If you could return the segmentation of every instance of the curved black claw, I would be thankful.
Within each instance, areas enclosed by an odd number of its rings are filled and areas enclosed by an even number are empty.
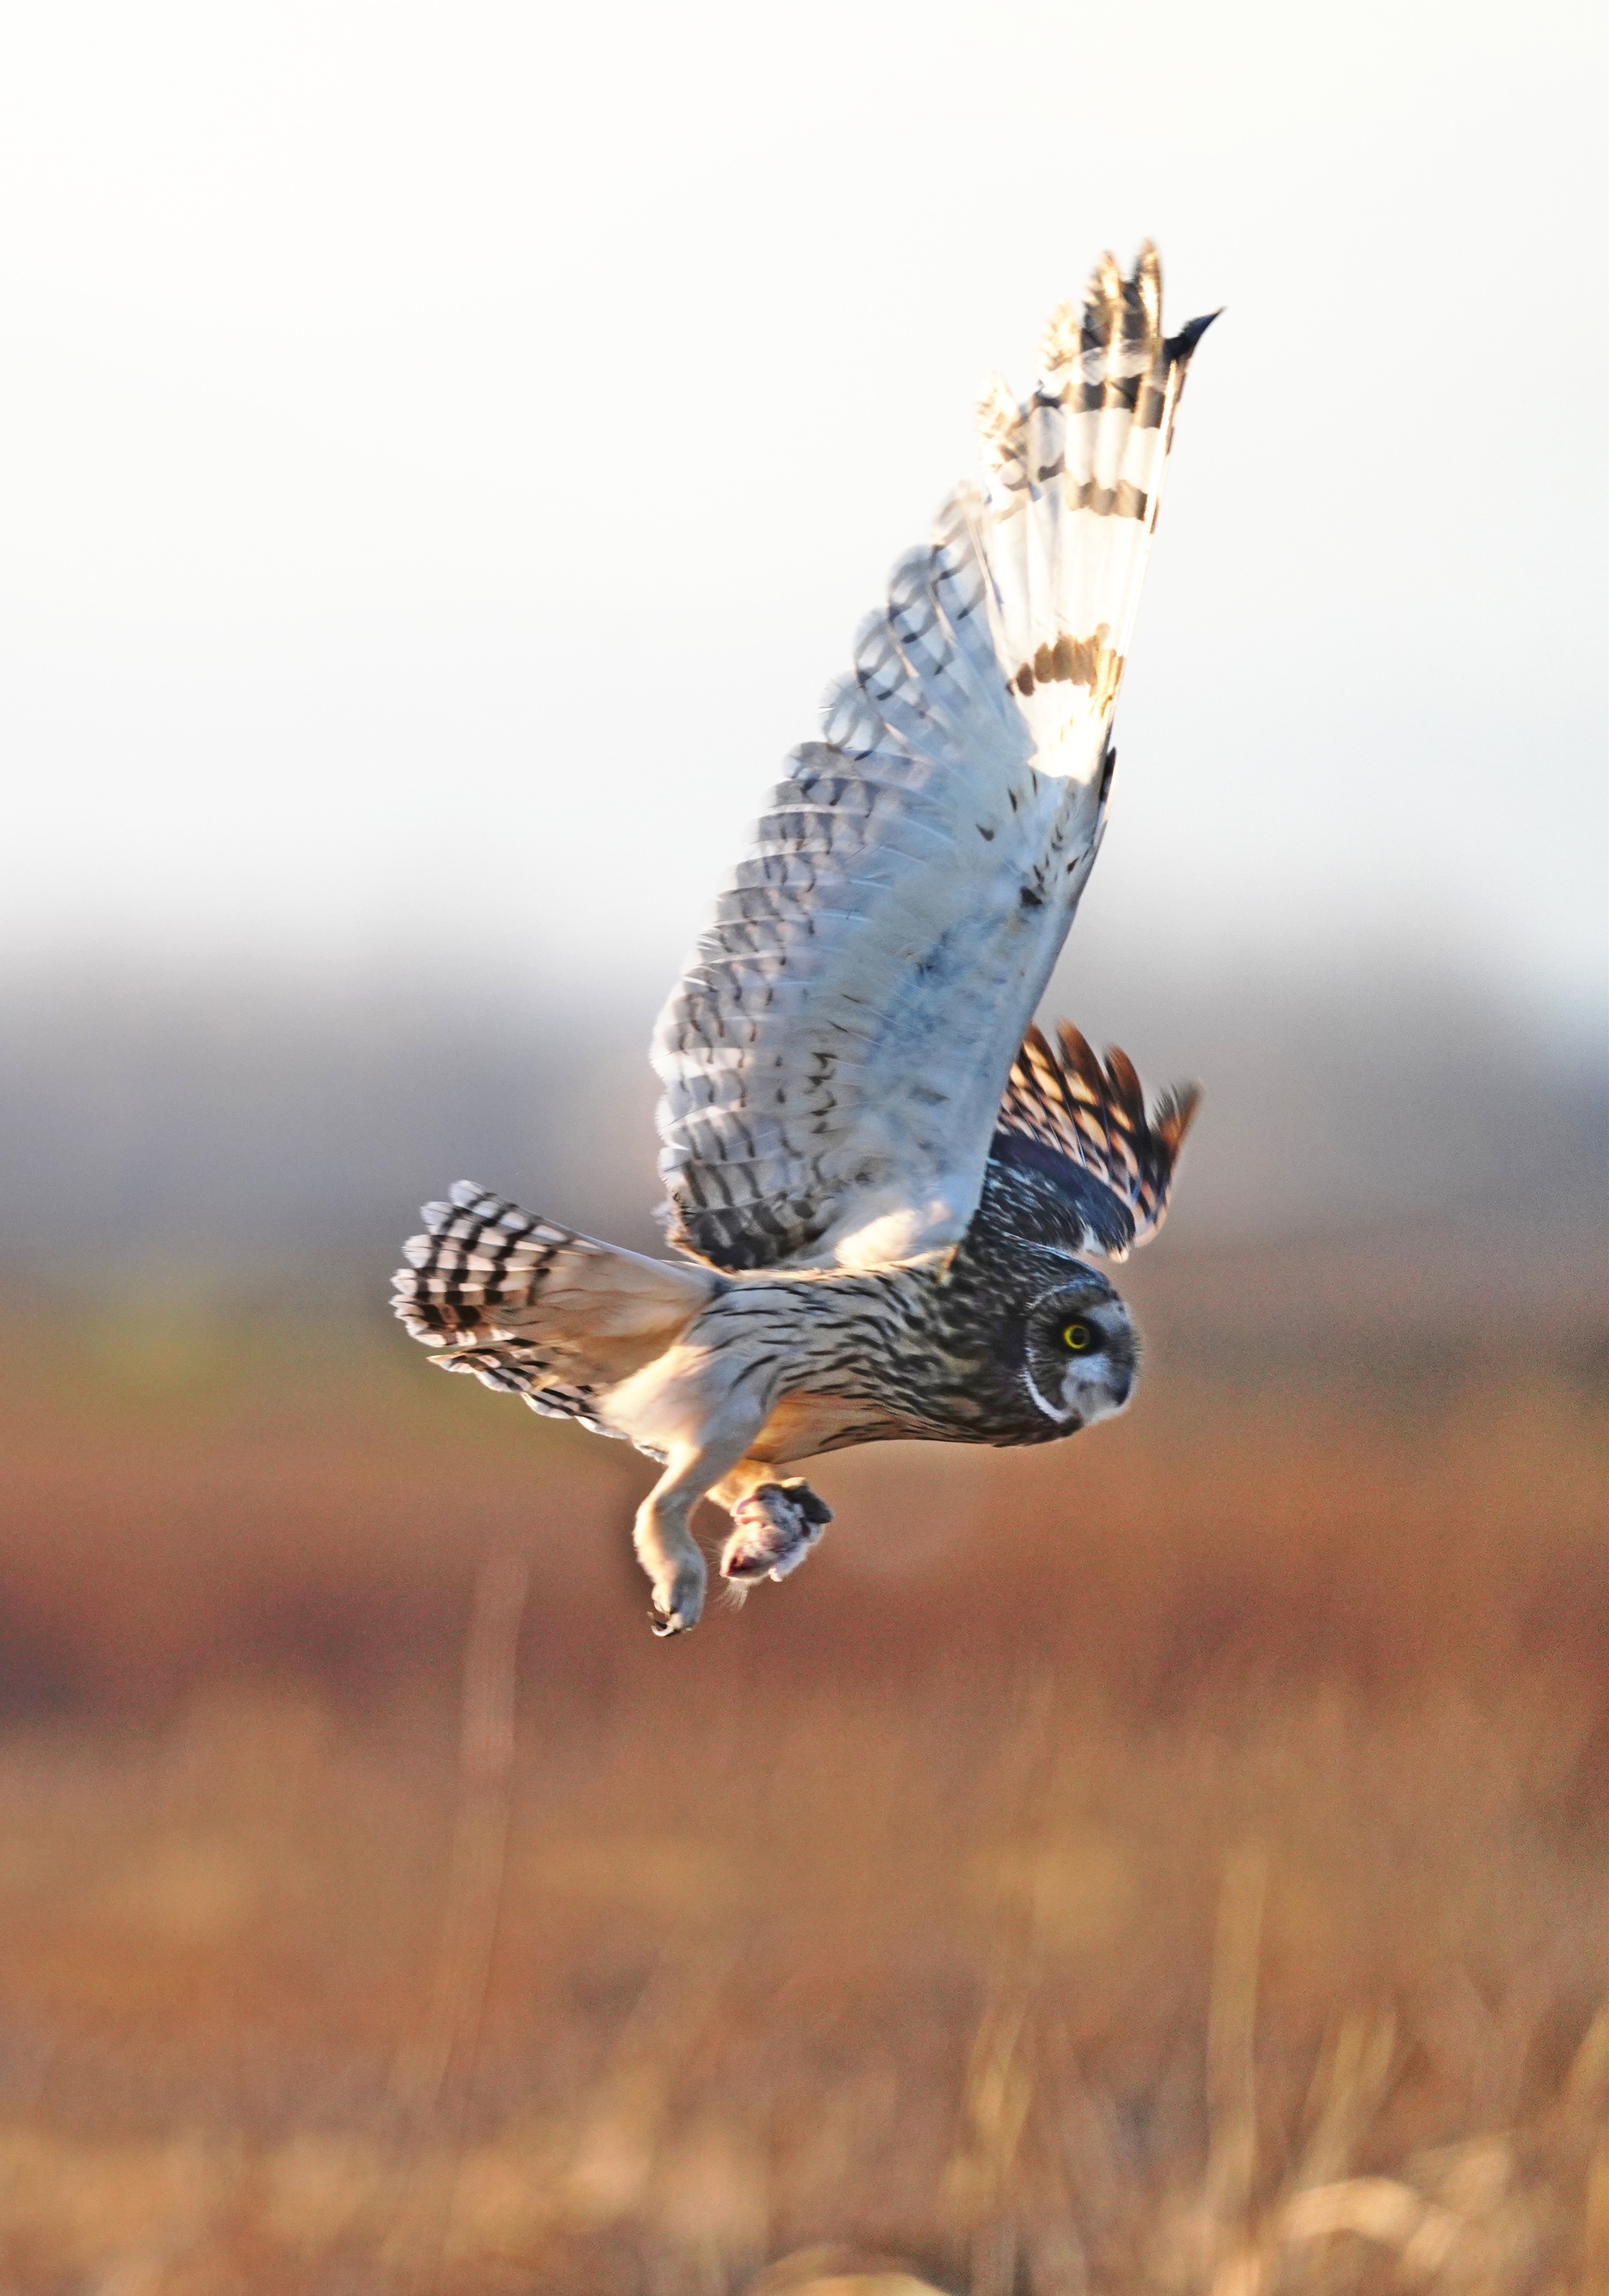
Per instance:
[[[666,1638],[690,1632],[697,1622],[661,1612],[657,1607],[651,1605],[649,1615],[652,1630],[657,1638]]]

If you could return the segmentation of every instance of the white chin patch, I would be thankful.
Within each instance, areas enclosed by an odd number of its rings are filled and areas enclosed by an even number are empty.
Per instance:
[[[1127,1401],[1129,1390],[1118,1394],[1105,1380],[1079,1382],[1076,1406],[1072,1415],[1080,1417],[1083,1424],[1088,1426],[1121,1414]],[[1074,1382],[1071,1378],[1067,1383],[1070,1390]]]

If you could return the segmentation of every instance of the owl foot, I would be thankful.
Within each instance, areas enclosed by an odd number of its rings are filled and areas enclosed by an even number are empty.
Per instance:
[[[701,1557],[695,1570],[684,1563],[663,1582],[653,1585],[649,1618],[654,1636],[662,1638],[688,1632],[699,1622],[702,1611],[704,1576]]]
[[[751,1492],[732,1509],[734,1528],[722,1554],[722,1575],[735,1585],[745,1586],[768,1577],[780,1581],[796,1569],[820,1538],[825,1526],[832,1519],[832,1512],[801,1479],[766,1484]]]

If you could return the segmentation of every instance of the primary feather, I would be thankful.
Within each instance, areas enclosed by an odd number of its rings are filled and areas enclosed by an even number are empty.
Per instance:
[[[1074,1248],[1096,1250],[1119,1261],[1155,1234],[1165,1218],[1180,1148],[1200,1103],[1200,1088],[1193,1084],[1170,1087],[1149,1110],[1138,1075],[1121,1047],[1110,1046],[1103,1062],[1077,1029],[1063,1021],[1057,1029],[1059,1053],[1036,1027],[1029,1030],[1011,1070],[990,1152],[989,1171],[1034,1176],[1083,1214],[1087,1231]]]
[[[1107,258],[1082,302],[1052,316],[1035,393],[1021,406],[996,384],[980,410],[985,480],[950,497],[930,543],[895,568],[887,603],[858,633],[852,672],[828,694],[822,741],[801,747],[657,1026],[653,1050],[671,1240],[720,1267],[884,1264],[958,1242],[976,1206],[1006,1075],[1059,953],[1099,842],[1111,767],[1110,730],[1185,368],[1204,322],[1164,339],[1157,260],[1148,247],[1127,280]]]

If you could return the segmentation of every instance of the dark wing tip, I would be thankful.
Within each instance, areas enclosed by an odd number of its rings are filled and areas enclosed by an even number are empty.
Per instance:
[[[1166,339],[1163,347],[1165,357],[1170,365],[1186,365],[1207,331],[1223,313],[1224,306],[1190,321],[1174,335]]]

